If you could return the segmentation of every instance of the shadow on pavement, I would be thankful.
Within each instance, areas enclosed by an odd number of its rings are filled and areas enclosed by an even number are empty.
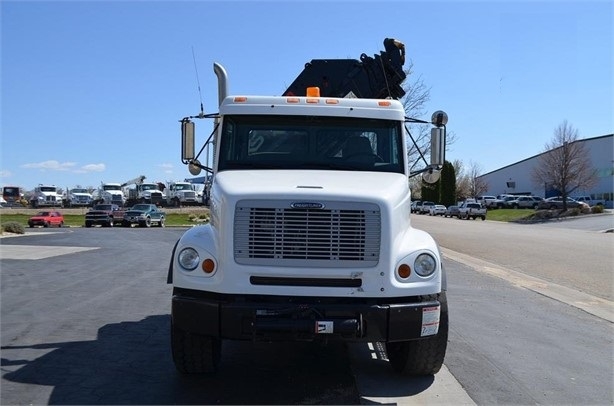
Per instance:
[[[274,343],[224,342],[221,370],[214,376],[183,376],[176,372],[171,358],[169,330],[171,318],[167,315],[155,315],[136,322],[124,322],[106,325],[100,328],[96,340],[38,344],[27,346],[2,346],[1,366],[14,371],[4,373],[2,404],[28,404],[31,396],[42,386],[52,386],[48,404],[252,404],[359,404],[360,400],[352,374],[346,347],[341,343],[332,343],[324,346],[316,343]],[[26,360],[24,355],[33,349],[50,351],[34,360]],[[25,387],[16,386],[7,382],[25,383]]]

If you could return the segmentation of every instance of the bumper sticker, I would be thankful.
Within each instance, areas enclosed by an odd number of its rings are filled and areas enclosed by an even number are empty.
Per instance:
[[[435,306],[433,307],[427,307],[423,308],[422,321],[421,336],[428,336],[437,334],[438,332],[440,320],[440,306]]]

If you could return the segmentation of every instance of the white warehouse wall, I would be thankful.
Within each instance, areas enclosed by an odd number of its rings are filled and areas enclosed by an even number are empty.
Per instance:
[[[534,156],[483,175],[479,176],[488,186],[488,190],[484,195],[516,194],[521,193],[531,194],[536,196],[545,197],[545,185],[535,185],[532,180],[532,171],[539,161],[539,157],[542,153]],[[598,183],[589,190],[576,190],[572,195],[590,195],[595,199],[609,200],[611,208],[614,189],[614,134],[579,140],[575,141],[584,143],[594,167],[598,174]],[[507,183],[515,181],[515,185]]]

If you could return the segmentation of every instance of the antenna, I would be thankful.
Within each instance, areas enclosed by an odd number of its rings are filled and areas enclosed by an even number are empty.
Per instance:
[[[196,61],[195,56],[194,48],[192,45],[192,52],[195,71],[196,75],[198,91],[200,100],[200,111],[199,118],[203,118],[204,116],[204,108],[202,99],[202,95],[200,85],[199,78]]]

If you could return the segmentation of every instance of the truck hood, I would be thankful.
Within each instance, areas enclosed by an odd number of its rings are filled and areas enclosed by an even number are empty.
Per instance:
[[[398,202],[406,198],[409,192],[408,179],[404,174],[384,172],[323,171],[311,170],[244,170],[240,171],[224,171],[217,174],[212,185],[214,195],[218,189],[224,196],[237,198],[266,198],[273,195],[277,198],[298,199],[302,198],[317,199],[330,199],[346,201],[370,201],[376,203],[388,202],[389,203]]]

